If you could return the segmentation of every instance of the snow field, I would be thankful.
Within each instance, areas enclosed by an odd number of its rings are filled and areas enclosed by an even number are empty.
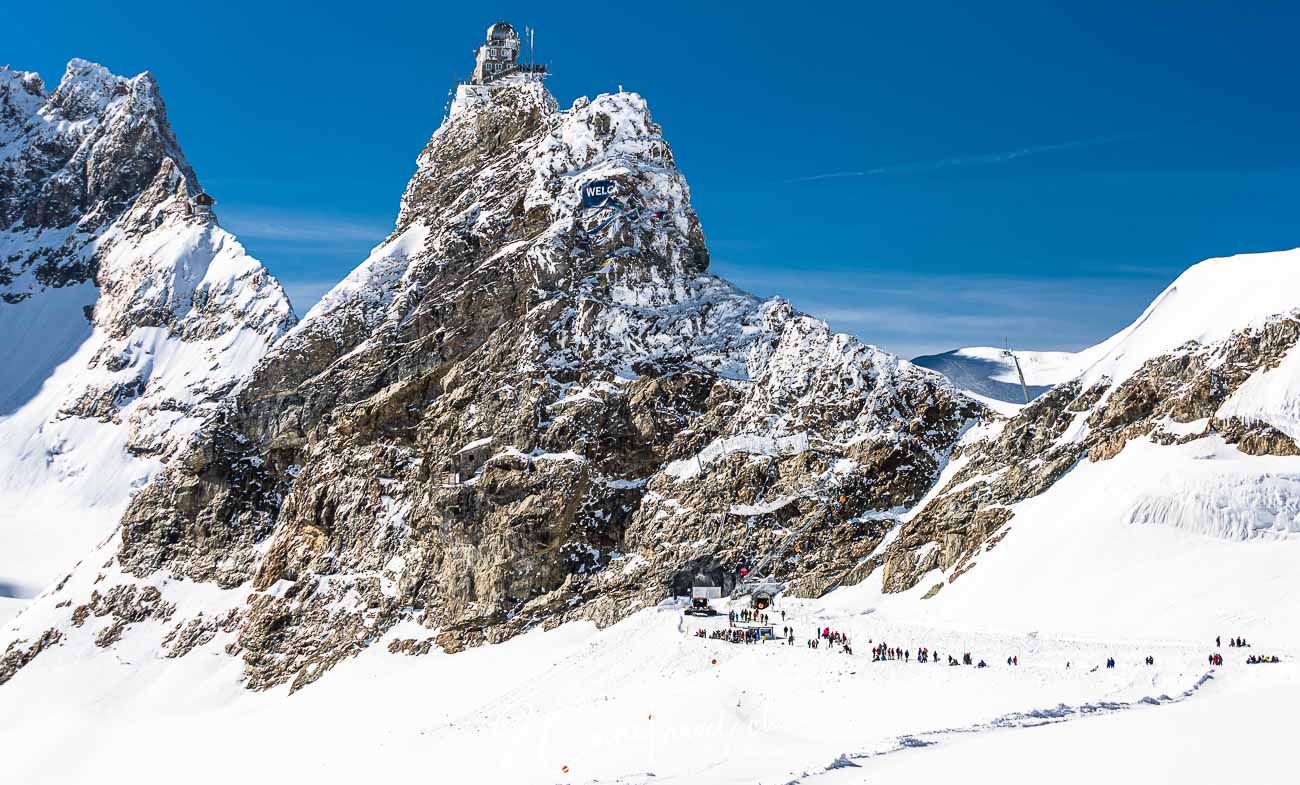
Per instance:
[[[936,572],[902,595],[880,595],[879,576],[826,598],[834,607],[871,606],[893,609],[919,622],[958,628],[1019,632],[1028,631],[1111,640],[1205,640],[1232,630],[1249,638],[1266,634],[1281,645],[1300,646],[1300,584],[1295,579],[1295,565],[1300,564],[1300,539],[1293,487],[1300,476],[1300,458],[1243,455],[1214,436],[1179,446],[1159,446],[1136,439],[1112,460],[1092,463],[1085,459],[1046,493],[1017,504],[1008,535],[992,549],[976,556],[976,566],[928,601],[918,598],[945,577]]]
[[[726,627],[726,615],[705,621],[683,616],[679,607],[660,605],[601,632],[582,622],[458,654],[411,657],[388,655],[382,641],[299,693],[247,693],[237,685],[239,662],[219,652],[230,639],[225,634],[181,659],[165,659],[155,644],[165,625],[147,622],[112,648],[113,660],[97,670],[83,667],[86,657],[106,658],[91,643],[97,626],[110,620],[91,618],[73,641],[46,652],[5,687],[11,699],[0,704],[0,742],[16,781],[77,782],[103,771],[130,772],[141,781],[154,781],[184,767],[189,782],[226,782],[244,777],[344,782],[425,772],[436,781],[536,783],[787,783],[818,774],[842,755],[855,762],[905,747],[907,738],[939,738],[956,728],[973,728],[964,738],[1053,717],[1066,719],[1096,711],[1160,713],[1188,690],[1198,701],[1210,644],[1160,641],[1120,644],[1023,634],[974,633],[917,624],[857,606],[849,611],[832,602],[782,599],[775,610],[786,609],[797,645],[724,643],[692,637],[696,627]],[[923,644],[945,656],[969,651],[990,664],[985,669],[936,663],[870,662],[871,639],[914,650]],[[1227,662],[1206,685],[1288,673],[1281,666],[1245,666],[1225,647]],[[804,647],[814,626],[827,626],[850,635],[856,653]],[[172,583],[165,590],[183,607],[211,606],[213,587]],[[240,755],[224,757],[219,766],[193,764],[211,756],[213,738]],[[427,636],[430,631],[409,625],[387,637]],[[140,738],[149,738],[150,756],[137,755]],[[287,756],[284,750],[309,748],[321,754]],[[1120,660],[1114,671],[1099,667],[1108,655]],[[1154,668],[1139,664],[1148,653],[1157,658]],[[1020,657],[1019,668],[1004,664],[1011,654]]]

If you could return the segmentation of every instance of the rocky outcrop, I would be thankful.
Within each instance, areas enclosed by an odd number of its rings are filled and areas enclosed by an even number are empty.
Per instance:
[[[124,584],[169,575],[233,590],[235,605],[177,609],[169,639],[178,653],[216,638],[243,661],[248,687],[303,687],[370,644],[404,656],[497,642],[528,629],[588,618],[604,626],[680,592],[701,569],[731,589],[744,568],[771,574],[802,594],[817,595],[861,570],[901,512],[927,492],[963,427],[982,410],[938,376],[832,330],[779,299],[760,301],[707,272],[708,250],[684,180],[642,98],[629,92],[581,100],[563,112],[539,83],[522,80],[494,90],[492,102],[445,122],[421,154],[392,235],[259,364],[191,444],[129,504],[113,566]],[[578,189],[594,179],[615,182],[621,208],[582,210]]]
[[[34,641],[29,644],[23,640],[14,640],[9,643],[5,652],[0,657],[0,685],[6,684],[23,667],[29,663],[44,650],[61,642],[63,635],[58,629],[50,628],[43,633]]]

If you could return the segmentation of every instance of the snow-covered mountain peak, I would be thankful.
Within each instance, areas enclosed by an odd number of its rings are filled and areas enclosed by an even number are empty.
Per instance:
[[[15,71],[6,67],[0,67],[0,159],[4,156],[3,148],[17,133],[20,128],[39,112],[46,99],[43,80],[34,72]]]
[[[156,81],[147,73],[126,79],[85,60],[73,60],[57,89],[47,94],[35,73],[0,71],[0,328],[0,439],[0,505],[21,511],[0,521],[0,582],[31,594],[110,529],[130,496],[183,444],[218,402],[296,320],[281,286],[217,221],[208,206],[195,203],[200,187],[171,130]]]
[[[111,100],[127,91],[127,80],[113,74],[104,66],[81,59],[73,59],[68,64],[59,85],[51,95],[41,113],[50,120],[62,120],[73,122],[102,115]]]
[[[47,96],[35,75],[6,71],[6,122],[0,128],[0,175],[5,187],[0,193],[0,230],[75,229],[91,233],[117,218],[128,206],[135,205],[156,176],[165,181],[153,190],[177,195],[182,204],[199,192],[198,182],[171,130],[156,81],[148,72],[129,79],[113,75],[102,66],[76,59],[70,63],[60,86]],[[72,263],[56,283],[85,278],[90,271]],[[64,248],[58,255],[69,256],[71,248]],[[174,188],[178,177],[184,189]]]

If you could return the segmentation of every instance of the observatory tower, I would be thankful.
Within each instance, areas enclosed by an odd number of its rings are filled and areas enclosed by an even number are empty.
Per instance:
[[[484,85],[496,78],[517,68],[517,60],[520,50],[520,37],[511,24],[502,20],[493,24],[488,28],[485,42],[479,46],[476,55],[476,65],[470,81],[475,84]]]
[[[499,21],[488,27],[485,40],[476,50],[475,65],[471,78],[457,85],[456,94],[451,106],[450,115],[454,117],[471,107],[491,102],[491,90],[505,85],[514,84],[522,80],[543,78],[546,74],[545,66],[531,62],[532,46],[531,31],[528,32],[528,44],[529,62],[519,63],[518,59],[523,49],[523,41],[513,26],[505,21]]]

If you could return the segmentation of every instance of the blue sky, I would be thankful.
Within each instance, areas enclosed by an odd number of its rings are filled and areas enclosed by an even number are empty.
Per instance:
[[[756,2],[739,5],[661,2],[636,4],[244,3],[24,3],[8,9],[0,59],[56,82],[69,57],[91,58],[119,73],[155,72],[182,145],[206,186],[218,197],[220,219],[284,281],[301,312],[388,233],[416,156],[441,118],[453,80],[466,75],[485,26],[499,17],[536,28],[538,53],[555,72],[548,84],[561,102],[623,87],[645,94],[691,185],[718,272],[761,295],[781,294],[840,329],[907,356],[972,344],[1011,344],[1032,349],[1079,349],[1125,326],[1181,269],[1205,257],[1300,246],[1300,103],[1294,99],[1300,66],[1293,39],[1300,17],[1294,3],[1015,3],[858,3],[841,7]]]

